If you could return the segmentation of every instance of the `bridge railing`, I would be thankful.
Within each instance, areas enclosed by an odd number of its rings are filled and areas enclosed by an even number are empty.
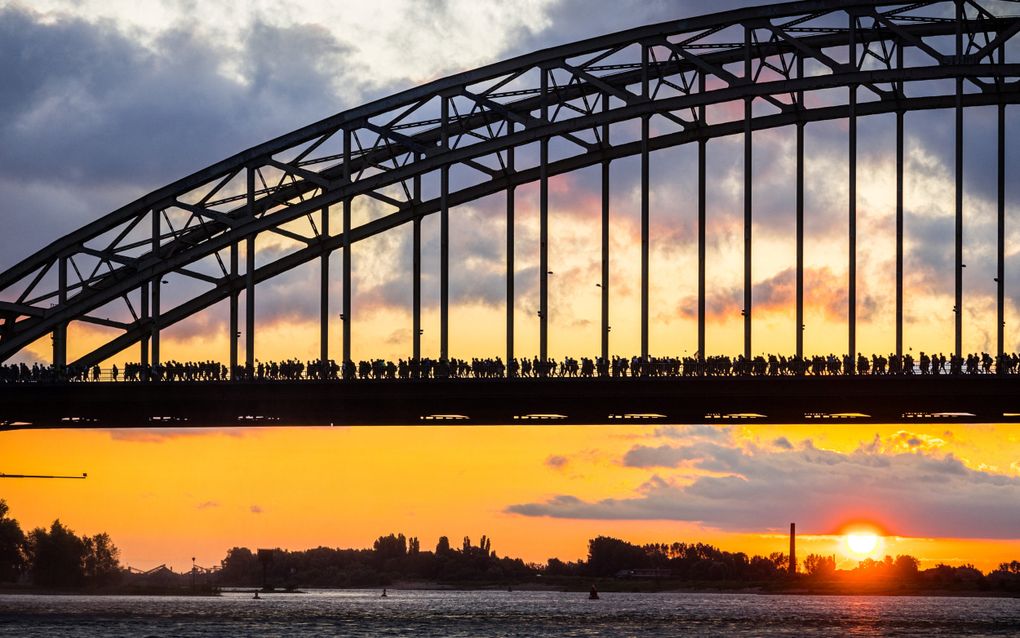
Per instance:
[[[1020,353],[1007,353],[998,358],[986,353],[973,353],[963,357],[937,355],[921,358],[874,355],[870,357],[822,356],[804,358],[770,355],[751,358],[718,356],[700,360],[695,357],[614,357],[608,360],[597,357],[567,358],[542,362],[538,357],[514,359],[507,365],[499,358],[471,359],[401,359],[396,362],[379,359],[347,363],[295,360],[258,362],[251,368],[237,366],[232,370],[220,362],[170,362],[154,366],[138,363],[126,363],[122,366],[59,367],[21,364],[0,365],[0,383],[99,383],[192,382],[211,383],[244,381],[252,382],[338,381],[387,380],[393,381],[556,378],[577,379],[613,379],[641,377],[684,378],[709,377],[751,377],[762,378],[804,376],[995,376],[1020,374]]]

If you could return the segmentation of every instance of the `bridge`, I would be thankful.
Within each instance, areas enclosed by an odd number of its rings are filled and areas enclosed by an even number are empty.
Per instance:
[[[665,22],[547,49],[438,80],[335,115],[220,161],[93,221],[0,273],[0,363],[11,359],[41,339],[51,338],[54,368],[90,368],[134,350],[141,366],[160,366],[160,332],[215,305],[227,302],[230,372],[256,366],[256,286],[306,264],[320,264],[320,361],[350,361],[355,302],[351,284],[352,245],[412,225],[411,359],[422,359],[422,220],[439,216],[439,359],[449,360],[450,209],[492,195],[504,194],[507,225],[505,360],[514,360],[515,192],[522,185],[537,183],[539,223],[538,359],[549,359],[549,179],[590,167],[601,167],[601,358],[610,358],[610,167],[616,159],[640,159],[640,358],[649,358],[650,153],[689,144],[697,147],[697,344],[698,357],[706,357],[707,148],[714,139],[743,137],[743,357],[752,358],[753,141],[758,131],[792,126],[795,132],[795,356],[804,357],[804,132],[809,123],[846,120],[848,152],[847,354],[857,353],[857,120],[881,114],[895,115],[896,190],[895,355],[904,356],[904,116],[910,112],[945,108],[955,113],[954,355],[963,357],[963,160],[964,110],[997,106],[997,198],[996,356],[1005,353],[1006,106],[1020,103],[1020,65],[1009,61],[1020,19],[999,11],[1003,4],[979,0],[875,1],[804,0]],[[1011,419],[1016,377],[994,375],[971,378],[682,379],[575,380],[439,381],[401,384],[261,384],[239,378],[225,384],[0,386],[1,423],[43,427],[95,424],[146,425],[181,422],[226,425],[277,418],[299,423],[413,423],[443,415],[486,424],[545,415],[559,421],[598,423],[633,417],[699,422],[727,417],[803,422],[815,418],[865,418],[893,422],[919,418]],[[330,346],[330,254],[342,253],[339,357]],[[76,322],[109,328],[116,332],[68,360],[68,326]],[[296,247],[256,260],[256,239],[283,236]],[[356,223],[351,210],[367,200],[382,213]],[[12,407],[28,400],[50,402],[26,417]],[[180,401],[203,406],[209,416],[172,410]],[[273,401],[292,405],[291,411],[269,410]],[[611,136],[631,125],[637,133]]]

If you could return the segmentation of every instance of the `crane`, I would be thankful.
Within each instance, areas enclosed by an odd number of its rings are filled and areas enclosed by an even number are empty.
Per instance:
[[[87,473],[83,473],[79,476],[75,475],[74,476],[68,475],[42,475],[20,474],[7,474],[0,471],[0,479],[8,479],[6,478],[15,479],[77,479],[79,480],[87,478]]]

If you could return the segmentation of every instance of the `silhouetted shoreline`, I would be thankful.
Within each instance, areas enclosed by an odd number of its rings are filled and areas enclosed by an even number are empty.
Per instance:
[[[841,589],[837,588],[792,586],[786,587],[736,585],[732,587],[706,585],[702,586],[679,583],[645,583],[641,586],[622,587],[610,580],[596,580],[595,584],[601,594],[627,593],[632,594],[705,594],[732,595],[850,597],[935,597],[958,598],[1020,598],[1019,591],[987,591],[948,589],[909,589],[886,587]],[[116,587],[104,589],[54,589],[31,586],[0,586],[0,595],[120,597],[144,596],[151,597],[213,597],[236,594],[253,594],[252,588],[230,588],[196,591],[185,589],[141,589],[126,587]],[[409,581],[388,586],[389,596],[399,596],[401,592],[425,591],[434,592],[507,591],[507,584],[448,583],[431,581]],[[568,585],[550,585],[542,583],[514,583],[508,595],[518,592],[558,592],[585,595],[593,581],[580,579]],[[270,591],[258,590],[264,598],[280,594],[310,594],[326,591],[375,591],[376,588],[353,587],[349,588],[307,588],[289,591],[282,589]]]
[[[918,559],[908,555],[862,560],[852,569],[836,570],[835,557],[812,554],[792,563],[789,555],[778,551],[765,556],[726,551],[708,544],[679,542],[638,545],[602,535],[588,541],[588,557],[568,563],[552,557],[545,564],[527,563],[519,558],[498,555],[485,534],[475,543],[466,535],[457,548],[443,535],[433,550],[423,549],[418,538],[396,533],[378,537],[370,549],[320,547],[302,550],[231,548],[216,567],[202,567],[193,562],[192,569],[178,573],[164,564],[146,571],[121,567],[118,549],[106,533],[80,537],[59,521],[24,534],[16,520],[7,516],[7,504],[0,499],[0,593],[72,593],[130,595],[216,595],[227,589],[264,592],[337,589],[527,590],[584,592],[594,585],[602,592],[673,592],[823,595],[873,595],[1020,596],[1020,561],[1005,562],[986,574],[971,565],[943,565],[921,570]]]

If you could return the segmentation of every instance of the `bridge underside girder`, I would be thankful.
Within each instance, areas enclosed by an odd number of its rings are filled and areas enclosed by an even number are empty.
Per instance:
[[[173,383],[85,383],[0,386],[0,429],[69,428],[207,427],[407,425],[556,425],[705,423],[723,425],[739,424],[966,423],[1020,423],[1020,378],[1016,377],[845,377],[560,379],[311,382]]]

